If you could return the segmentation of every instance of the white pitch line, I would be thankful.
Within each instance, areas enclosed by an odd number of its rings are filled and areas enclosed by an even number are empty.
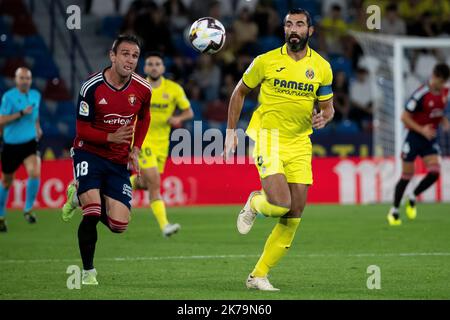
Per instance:
[[[98,258],[96,258],[96,261],[115,261],[119,262],[124,261],[150,261],[173,260],[193,260],[224,259],[247,258],[259,257],[259,255],[247,255],[244,254],[240,255],[203,255],[181,256],[131,257]],[[323,257],[408,257],[431,256],[450,256],[450,252],[421,252],[413,253],[370,253],[348,254],[309,254],[287,255],[286,257],[306,258]],[[72,259],[32,259],[28,260],[24,259],[12,259],[0,260],[0,264],[41,263],[75,262],[79,261],[79,258],[74,258]]]

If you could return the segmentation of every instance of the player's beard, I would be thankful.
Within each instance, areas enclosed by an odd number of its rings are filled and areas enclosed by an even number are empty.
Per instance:
[[[161,75],[155,76],[157,77],[150,75],[152,74],[149,74],[149,78],[154,82],[158,81],[161,77]]]
[[[286,35],[285,39],[287,44],[288,45],[290,50],[294,52],[302,51],[306,46],[309,40],[309,32],[308,34],[307,32],[305,37],[303,37],[297,34],[294,34]],[[298,42],[291,42],[291,38],[292,40],[293,38],[297,38],[298,40]]]

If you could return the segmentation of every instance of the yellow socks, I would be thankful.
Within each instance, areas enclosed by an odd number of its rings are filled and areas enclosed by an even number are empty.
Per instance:
[[[257,194],[251,198],[251,208],[255,211],[269,217],[280,217],[286,214],[290,209],[290,208],[283,207],[274,205],[268,202],[266,196],[263,194]]]
[[[166,210],[164,202],[160,199],[153,201],[150,205],[154,215],[158,223],[161,230],[169,223],[167,217]]]
[[[266,242],[263,253],[260,258],[251,274],[255,277],[265,277],[271,268],[275,266],[278,262],[286,253],[290,247],[295,235],[295,233],[300,223],[301,218],[280,218],[279,222],[275,226]]]

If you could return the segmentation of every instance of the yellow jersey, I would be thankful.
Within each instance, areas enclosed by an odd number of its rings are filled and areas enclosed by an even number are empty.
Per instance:
[[[174,81],[161,77],[162,80],[160,86],[156,88],[152,88],[152,94],[150,107],[151,117],[150,126],[143,144],[149,144],[158,147],[160,146],[164,148],[168,147],[170,139],[171,126],[167,122],[177,108],[181,110],[186,110],[190,108],[190,103],[182,87]]]
[[[247,134],[256,141],[256,134],[258,129],[278,129],[280,143],[291,143],[298,139],[303,139],[312,133],[312,114],[315,100],[324,101],[332,99],[332,72],[330,64],[315,51],[308,47],[305,57],[298,61],[291,58],[287,53],[286,45],[256,57],[243,75],[242,80],[245,85],[252,89],[261,84],[259,99],[259,106],[254,113],[247,129]]]

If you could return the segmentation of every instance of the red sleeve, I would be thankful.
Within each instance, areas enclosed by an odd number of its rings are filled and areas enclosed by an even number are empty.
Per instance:
[[[96,129],[92,127],[90,122],[78,120],[76,122],[76,127],[77,135],[80,139],[91,142],[100,144],[101,143],[105,143],[107,142],[107,138],[108,132]]]
[[[151,93],[149,93],[148,98],[144,102],[141,107],[141,109],[138,114],[138,115],[134,137],[134,146],[139,148],[140,149],[145,138],[150,124],[150,109]]]

